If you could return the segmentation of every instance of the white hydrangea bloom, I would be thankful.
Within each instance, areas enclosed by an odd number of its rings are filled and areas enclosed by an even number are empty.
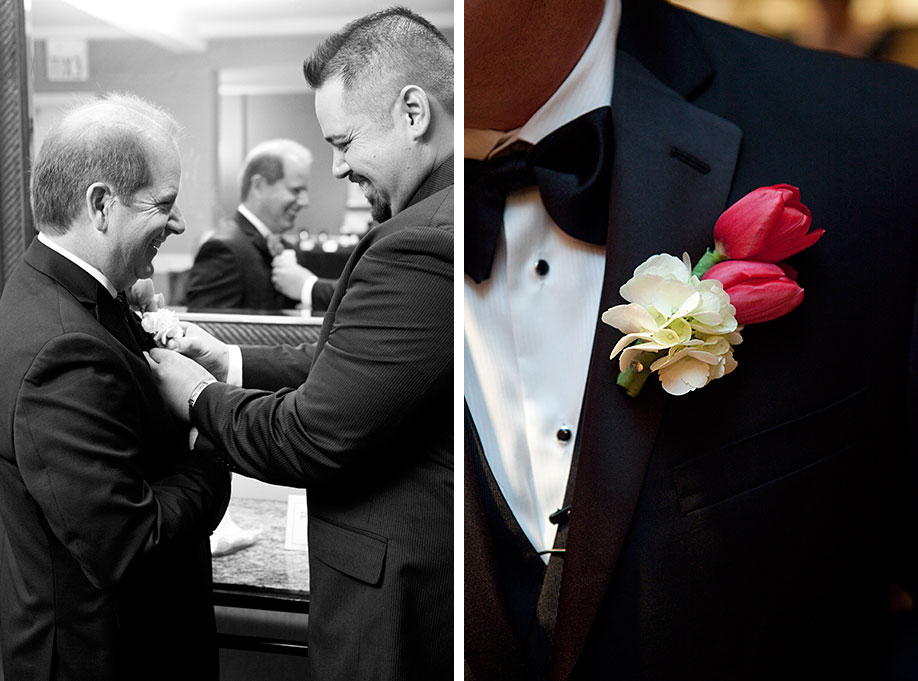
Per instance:
[[[658,357],[650,366],[650,371],[657,371],[664,389],[671,394],[680,395],[700,387],[731,372],[736,366],[731,347],[742,341],[735,317],[735,311],[721,283],[715,279],[702,281],[691,273],[691,264],[686,253],[682,260],[667,254],[659,254],[651,257],[636,269],[632,278],[621,287],[620,294],[630,303],[611,308],[602,314],[602,321],[625,333],[612,351],[610,359],[620,354],[619,363],[620,371],[624,372],[645,352],[655,353]]]
[[[154,340],[161,346],[166,346],[168,340],[174,338],[180,338],[184,336],[184,331],[174,311],[164,308],[151,312],[144,312],[141,324],[143,329],[154,336]]]

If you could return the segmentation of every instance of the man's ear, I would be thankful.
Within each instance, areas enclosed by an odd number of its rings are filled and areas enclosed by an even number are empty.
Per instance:
[[[109,186],[105,183],[97,182],[89,186],[86,191],[86,205],[88,214],[91,222],[94,228],[101,232],[106,231],[110,218],[111,205],[115,197]]]
[[[397,101],[398,117],[406,123],[406,128],[412,140],[417,140],[425,135],[431,123],[431,108],[429,99],[426,92],[420,87],[415,85],[406,85],[401,90]]]

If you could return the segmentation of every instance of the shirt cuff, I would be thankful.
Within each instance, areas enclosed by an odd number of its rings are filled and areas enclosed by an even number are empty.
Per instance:
[[[312,305],[312,295],[313,289],[318,279],[317,275],[310,274],[304,282],[301,292],[300,301],[302,305],[302,310],[311,311]]]
[[[239,387],[242,387],[242,357],[240,348],[236,345],[228,345],[228,368],[226,380],[227,384]]]

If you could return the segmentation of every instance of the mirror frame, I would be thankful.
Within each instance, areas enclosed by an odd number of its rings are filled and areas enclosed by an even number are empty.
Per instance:
[[[2,86],[2,98],[0,102],[0,292],[12,270],[21,260],[26,248],[35,235],[29,202],[29,166],[31,131],[31,121],[29,99],[29,53],[25,30],[26,16],[23,0],[0,0],[0,82]]]

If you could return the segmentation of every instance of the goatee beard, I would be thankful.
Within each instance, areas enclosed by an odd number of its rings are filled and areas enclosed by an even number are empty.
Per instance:
[[[392,217],[391,205],[387,201],[377,200],[371,202],[371,216],[378,224],[386,221]]]

